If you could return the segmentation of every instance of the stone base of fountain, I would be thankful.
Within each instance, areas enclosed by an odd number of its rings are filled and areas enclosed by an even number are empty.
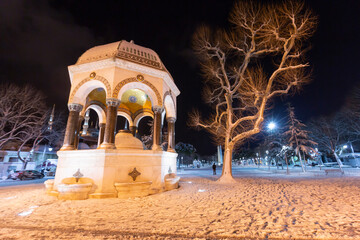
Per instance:
[[[91,193],[93,194],[89,194],[89,198],[92,199],[99,199],[112,198],[116,198],[117,196],[117,194],[115,193]]]
[[[53,179],[48,179],[50,180],[46,180],[44,183],[46,191],[46,194],[51,195],[49,194],[53,191],[54,181]]]
[[[58,199],[65,200],[84,200],[88,198],[89,198],[89,194],[92,189],[93,185],[92,180],[88,178],[79,178],[79,179],[72,177],[68,178],[64,178],[61,182],[62,183],[58,184],[56,190],[53,189],[54,180],[48,180],[45,182],[46,192],[49,195],[58,197]]]
[[[151,181],[147,182],[139,182],[119,183],[115,183],[114,185],[116,189],[117,193],[117,197],[120,198],[124,199],[125,198],[142,197],[150,195],[150,187],[152,183]]]
[[[180,177],[179,177],[172,173],[171,173],[165,176],[165,190],[167,191],[179,188],[179,183]]]
[[[92,187],[92,184],[90,183],[83,183],[81,184],[59,184],[58,187],[58,193],[59,191],[58,198],[60,200],[83,200],[87,199],[90,191]]]
[[[135,181],[128,175],[135,167],[141,174],[136,178],[136,182],[151,182],[147,195],[162,192],[170,188],[165,186],[165,176],[171,172],[176,176],[176,161],[177,153],[137,149],[92,149],[88,150],[83,150],[61,151],[57,153],[59,157],[55,178],[53,190],[58,190],[58,186],[64,183],[63,179],[73,175],[79,168],[83,175],[92,180],[93,185],[88,198],[111,198],[119,196],[115,183],[131,183]],[[80,178],[80,182],[84,178]]]

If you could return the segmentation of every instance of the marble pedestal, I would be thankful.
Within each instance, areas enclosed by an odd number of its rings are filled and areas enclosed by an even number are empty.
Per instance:
[[[165,176],[170,173],[176,174],[176,161],[177,153],[170,152],[146,150],[112,149],[92,149],[88,150],[78,150],[60,151],[57,153],[59,157],[53,188],[56,192],[63,179],[71,177],[79,168],[84,178],[88,178],[92,180],[93,186],[88,198],[100,198],[117,197],[117,193],[114,183],[133,183],[133,178],[128,174],[135,168],[141,174],[136,178],[136,182],[151,182],[150,191],[152,193],[160,192],[165,190]]]

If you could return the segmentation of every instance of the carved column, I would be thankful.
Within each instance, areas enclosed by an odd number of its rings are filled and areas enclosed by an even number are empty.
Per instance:
[[[79,117],[78,124],[76,128],[74,143],[75,150],[76,149],[78,149],[79,141],[81,133],[81,124],[84,119],[84,117],[80,115]]]
[[[66,129],[63,145],[61,149],[59,150],[74,150],[75,148],[74,141],[75,143],[75,136],[77,125],[78,125],[79,115],[83,107],[81,104],[72,103],[68,105],[69,113]]]
[[[100,146],[101,149],[114,149],[116,148],[114,143],[115,137],[115,131],[117,116],[117,109],[120,104],[120,100],[113,98],[108,98],[110,99],[106,99],[107,108],[106,117],[106,123],[104,136],[104,140],[102,144]]]
[[[170,117],[165,120],[167,120],[168,132],[168,149],[167,151],[171,152],[175,152],[175,124],[176,118],[172,117]]]
[[[135,126],[130,126],[129,129],[131,132],[133,136],[135,136],[137,132],[137,127]]]
[[[153,143],[152,150],[161,151],[162,151],[162,149],[160,145],[161,143],[161,128],[162,130],[161,121],[161,114],[163,110],[163,108],[159,106],[155,106],[154,108],[153,106],[154,118],[154,124],[153,139]]]
[[[104,140],[105,127],[107,125],[104,123],[100,123],[99,125],[99,129],[98,144],[98,149],[103,142]]]

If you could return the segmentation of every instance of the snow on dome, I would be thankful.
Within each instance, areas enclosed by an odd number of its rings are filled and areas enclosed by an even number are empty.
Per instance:
[[[117,58],[136,63],[157,69],[168,72],[167,70],[161,61],[157,53],[151,49],[147,48],[137,45],[132,41],[128,42],[125,40],[98,46],[91,48],[84,53],[81,56],[76,63],[76,65],[93,62],[106,59],[113,58]]]

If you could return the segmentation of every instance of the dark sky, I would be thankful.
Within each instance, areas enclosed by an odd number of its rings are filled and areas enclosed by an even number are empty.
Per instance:
[[[205,108],[201,101],[201,78],[196,59],[191,49],[191,38],[197,27],[202,24],[218,27],[226,26],[228,14],[234,1],[203,0],[189,1],[108,1],[60,0],[56,1],[34,0],[0,0],[0,82],[28,83],[41,90],[48,96],[46,103],[50,106],[55,103],[59,109],[65,109],[70,87],[67,66],[72,65],[83,52],[94,46],[122,40],[134,40],[136,44],[153,49],[157,52],[165,65],[172,75],[181,93],[178,99],[178,114],[176,138],[180,141],[192,143],[200,153],[211,153],[216,150],[206,132],[197,132],[186,127],[187,114],[193,108]],[[284,116],[282,102],[289,101],[293,103],[299,118],[305,121],[314,116],[327,115],[337,111],[344,102],[346,95],[360,80],[359,62],[360,44],[360,1],[354,0],[309,0],[305,3],[319,16],[319,25],[316,34],[311,40],[312,48],[308,56],[313,69],[313,82],[305,87],[301,92],[292,97],[276,101],[273,116]]]

